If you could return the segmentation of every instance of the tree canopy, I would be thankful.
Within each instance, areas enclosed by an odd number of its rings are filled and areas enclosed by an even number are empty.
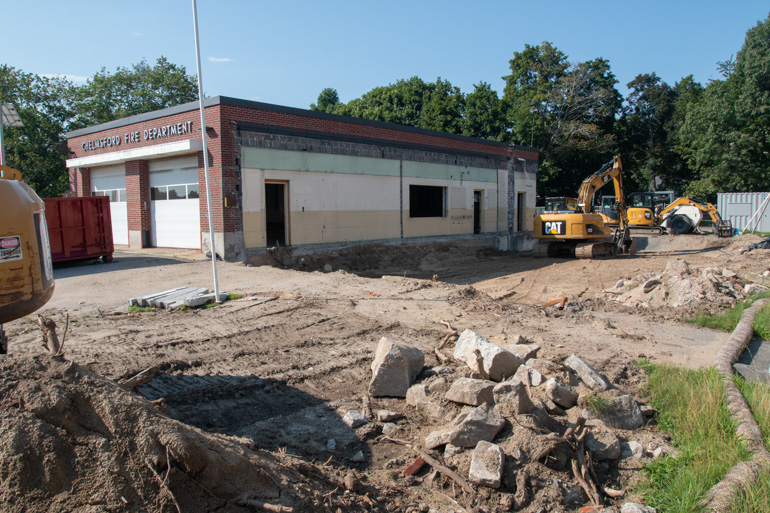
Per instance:
[[[67,170],[65,164],[67,153],[65,132],[187,102],[197,100],[197,81],[195,76],[187,75],[185,67],[172,64],[164,57],[160,57],[152,67],[144,60],[127,68],[118,68],[113,74],[103,69],[81,86],[64,79],[44,77],[24,72],[6,65],[0,65],[0,101],[12,103],[18,111],[24,126],[5,128],[4,135],[8,165],[21,171],[24,179],[41,197],[59,196],[69,187]]]
[[[770,190],[770,55],[770,17],[748,31],[744,44],[736,56],[714,66],[724,79],[711,81],[704,87],[688,75],[670,86],[653,71],[640,73],[626,86],[631,92],[623,99],[608,61],[600,57],[582,62],[569,62],[568,55],[547,41],[515,51],[508,65],[501,99],[489,83],[479,82],[467,95],[441,78],[429,83],[416,76],[374,89],[344,104],[334,88],[324,89],[313,109],[536,147],[540,153],[538,192],[541,196],[575,195],[581,180],[617,153],[624,161],[626,191],[669,190],[713,201],[717,192]]]

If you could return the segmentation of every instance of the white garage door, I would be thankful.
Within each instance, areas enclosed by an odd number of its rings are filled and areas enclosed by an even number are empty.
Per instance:
[[[154,247],[161,247],[201,249],[201,243],[197,156],[150,161],[149,170],[151,209],[151,242]]]
[[[127,210],[126,195],[125,172],[125,168],[123,164],[94,168],[91,169],[91,191],[93,196],[102,195],[110,196],[110,209],[113,239],[114,244],[128,245]]]

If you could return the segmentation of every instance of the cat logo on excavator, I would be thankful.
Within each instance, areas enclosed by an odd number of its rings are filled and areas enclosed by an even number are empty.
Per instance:
[[[547,221],[543,223],[543,235],[565,235],[565,221]]]

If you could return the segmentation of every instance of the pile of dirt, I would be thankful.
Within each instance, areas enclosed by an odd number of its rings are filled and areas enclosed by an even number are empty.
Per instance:
[[[761,285],[745,283],[736,272],[726,267],[710,267],[694,268],[685,260],[677,258],[669,260],[663,273],[643,273],[629,279],[620,279],[613,288],[606,289],[597,295],[601,299],[610,299],[629,307],[656,308],[669,307],[674,308],[695,306],[706,303],[711,307],[723,308],[743,299],[747,295],[762,292],[768,289]]]
[[[300,461],[280,461],[280,455],[252,451],[243,440],[204,432],[162,415],[155,405],[76,363],[46,354],[33,357],[8,357],[3,360],[0,381],[0,499],[4,512],[77,512],[140,511],[252,511],[251,506],[262,503],[310,512],[326,490],[340,485],[330,481],[313,466]],[[365,504],[364,500],[346,499],[332,505],[350,510],[361,510]]]

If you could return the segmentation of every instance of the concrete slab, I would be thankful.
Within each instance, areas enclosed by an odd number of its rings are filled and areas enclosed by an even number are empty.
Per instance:
[[[749,344],[733,367],[746,380],[770,385],[770,341],[764,341],[758,338],[754,338]]]

